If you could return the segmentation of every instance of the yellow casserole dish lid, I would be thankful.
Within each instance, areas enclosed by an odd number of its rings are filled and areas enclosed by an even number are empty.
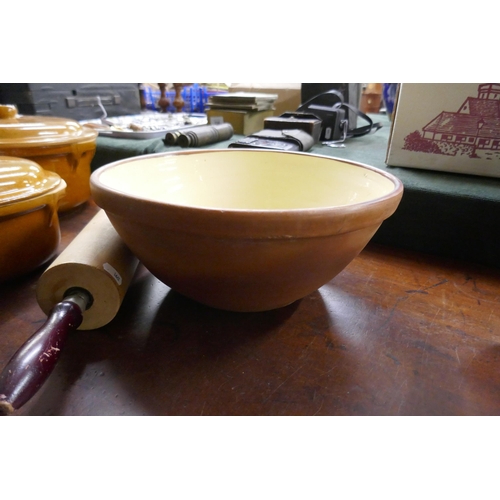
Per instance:
[[[95,140],[98,134],[95,130],[81,125],[77,122],[71,119],[55,117],[22,115],[18,114],[16,106],[12,105],[0,105],[0,149],[19,147],[32,147],[52,145],[67,144],[89,140]]]
[[[58,174],[44,169],[36,163],[26,159],[12,157],[0,156],[0,208],[18,201],[30,199],[44,194],[61,186],[64,182]]]

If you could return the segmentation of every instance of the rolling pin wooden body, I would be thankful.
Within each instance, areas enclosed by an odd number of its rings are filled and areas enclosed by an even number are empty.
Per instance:
[[[42,275],[38,282],[36,291],[38,303],[44,312],[48,314],[55,304],[60,303],[69,289],[80,288],[86,290],[92,297],[92,304],[83,314],[83,321],[78,329],[85,330],[94,329],[104,326],[114,318],[118,311],[138,264],[138,260],[125,245],[111,224],[105,212],[100,210],[71,243],[53,262]]]
[[[52,372],[59,358],[67,336],[72,331],[78,329],[94,329],[105,325],[113,319],[118,311],[138,264],[137,259],[124,244],[114,229],[104,211],[100,211],[41,276],[37,285],[37,297],[40,307],[48,316],[47,321],[14,355],[0,375],[0,414],[9,414],[22,406],[33,397]]]

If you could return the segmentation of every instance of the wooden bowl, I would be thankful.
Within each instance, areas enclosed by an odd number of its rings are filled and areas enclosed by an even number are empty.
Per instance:
[[[94,201],[106,211],[111,222],[124,241],[148,269],[159,279],[174,290],[206,305],[233,311],[260,311],[283,307],[311,293],[331,280],[363,249],[385,219],[396,210],[403,193],[402,183],[390,174],[366,165],[312,154],[258,150],[191,150],[142,156],[116,162],[96,170],[91,177],[91,189]]]

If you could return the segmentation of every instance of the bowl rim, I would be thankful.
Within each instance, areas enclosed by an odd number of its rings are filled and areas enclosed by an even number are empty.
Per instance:
[[[258,216],[260,222],[274,224],[279,221],[285,226],[295,226],[297,216],[306,216],[314,223],[306,236],[320,236],[329,235],[333,232],[348,232],[354,224],[361,228],[381,222],[390,216],[396,209],[403,194],[404,188],[402,181],[392,174],[376,167],[351,160],[308,152],[249,149],[243,148],[229,149],[207,149],[183,150],[155,153],[118,160],[98,168],[91,174],[90,181],[93,200],[110,215],[125,216],[133,219],[138,210],[129,208],[129,204],[125,205],[126,214],[119,213],[123,210],[123,203],[105,199],[107,193],[118,194],[123,200],[134,200],[134,204],[151,213],[151,217],[144,223],[150,226],[155,226],[155,217],[168,207],[177,222],[190,220],[190,214],[197,213],[206,221],[214,218],[223,220],[225,225],[222,230],[209,230],[201,224],[197,227],[187,226],[185,232],[206,232],[217,233],[221,236],[227,234],[228,229],[233,230],[237,233],[248,233],[245,228],[239,230],[237,226],[246,222],[252,225],[250,219]],[[370,200],[352,204],[320,207],[281,209],[262,209],[220,208],[185,205],[159,201],[130,194],[101,183],[99,177],[106,171],[119,165],[140,160],[158,158],[168,156],[179,156],[220,153],[225,154],[248,152],[254,154],[282,154],[301,156],[311,156],[317,158],[336,161],[367,169],[393,182],[393,189],[388,193]],[[350,215],[353,224],[346,224],[344,216],[337,227],[331,226],[327,229],[321,221],[326,214]],[[362,215],[368,207],[385,206],[377,220],[361,223]],[[252,237],[268,235],[270,229],[263,227],[261,231],[256,227],[252,227]],[[140,210],[142,219],[144,210]]]

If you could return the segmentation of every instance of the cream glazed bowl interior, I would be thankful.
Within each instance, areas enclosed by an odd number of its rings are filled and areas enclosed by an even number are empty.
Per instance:
[[[124,241],[153,275],[177,292],[212,307],[235,311],[261,311],[282,307],[308,295],[335,277],[367,244],[384,220],[394,213],[403,195],[403,184],[391,174],[372,167],[334,158],[306,153],[260,150],[229,149],[225,150],[188,150],[142,156],[116,162],[97,169],[91,176],[92,197],[105,210],[111,222]]]

